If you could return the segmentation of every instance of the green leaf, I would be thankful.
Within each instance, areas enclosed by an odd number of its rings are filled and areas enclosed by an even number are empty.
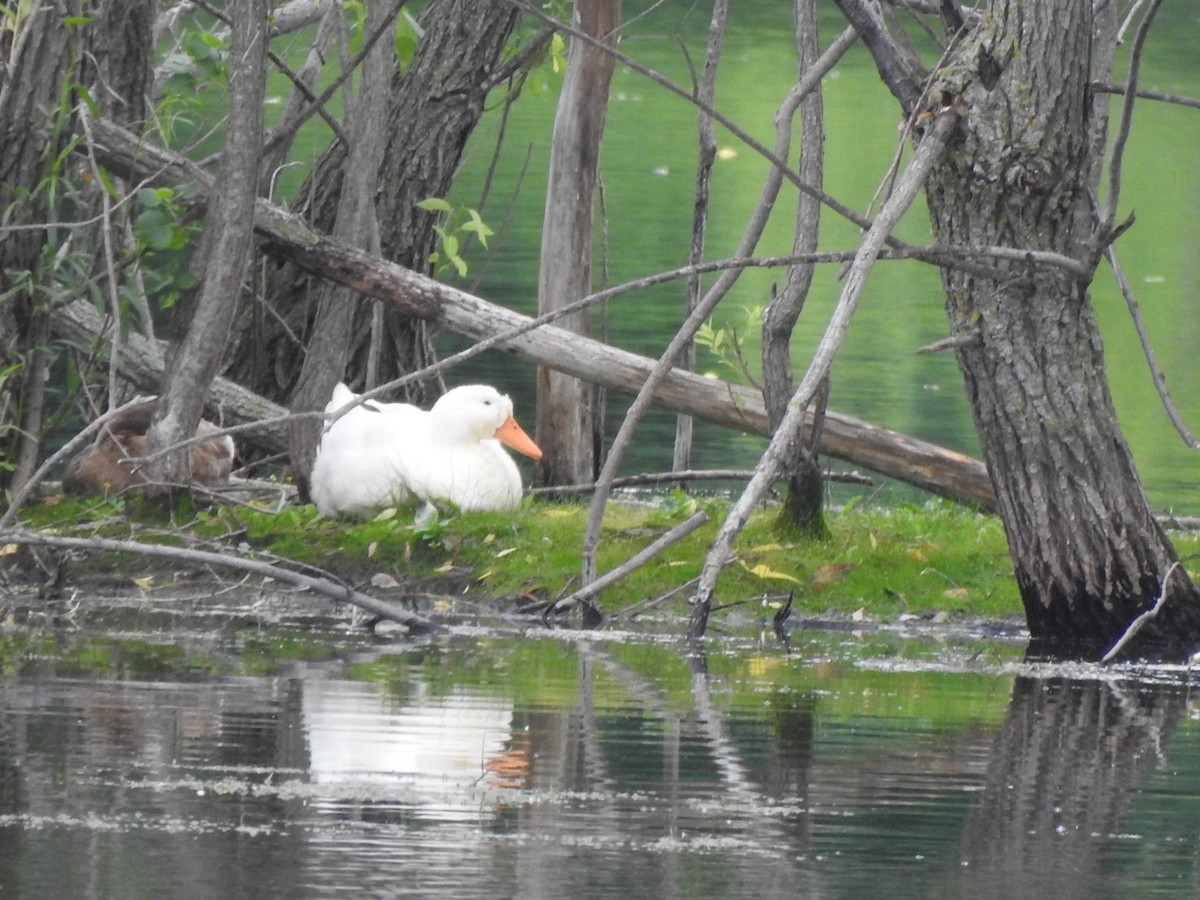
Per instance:
[[[416,205],[421,209],[432,212],[452,212],[453,208],[449,202],[442,198],[433,197],[419,201]]]
[[[476,235],[483,247],[487,248],[487,238],[494,234],[494,231],[484,223],[477,211],[473,209],[468,209],[469,221],[460,226],[460,230],[467,233],[472,233]]]
[[[157,250],[171,249],[176,239],[176,231],[172,217],[166,212],[160,209],[150,209],[142,213],[137,219],[136,232],[139,240],[149,248]]]

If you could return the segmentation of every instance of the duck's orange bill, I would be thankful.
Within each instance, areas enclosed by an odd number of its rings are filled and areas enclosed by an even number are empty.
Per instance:
[[[507,420],[495,431],[495,438],[502,443],[523,454],[536,459],[541,459],[543,454],[540,448],[520,426],[513,417],[509,416]]]

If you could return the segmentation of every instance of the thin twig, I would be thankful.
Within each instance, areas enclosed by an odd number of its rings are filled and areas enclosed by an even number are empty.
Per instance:
[[[614,489],[655,485],[710,481],[745,481],[753,477],[753,470],[728,469],[702,470],[685,469],[666,472],[644,473],[614,478],[610,486]],[[574,495],[585,494],[596,490],[595,483],[579,483],[533,488],[528,493],[537,496]],[[835,470],[827,470],[821,475],[825,480],[848,484],[873,485],[875,480],[860,473]]]
[[[1168,417],[1187,446],[1193,449],[1200,449],[1200,443],[1184,421],[1183,417],[1171,396],[1166,384],[1166,376],[1153,349],[1139,305],[1134,295],[1132,287],[1121,266],[1111,245],[1104,247],[1104,255],[1110,265],[1115,281],[1125,300],[1132,321],[1139,339],[1152,379]]]
[[[1104,215],[1101,220],[1101,236],[1111,228],[1115,220],[1121,187],[1124,151],[1128,141],[1137,89],[1141,58],[1148,32],[1162,0],[1152,0],[1139,26],[1131,53],[1123,103],[1117,133],[1115,137],[1109,163],[1109,186]]]
[[[1152,608],[1140,614],[1130,623],[1121,637],[1101,659],[1102,664],[1112,661],[1146,624],[1158,614],[1168,597],[1168,583],[1173,573],[1180,565],[1180,561],[1176,561],[1171,564],[1163,578],[1161,591]]]
[[[657,388],[672,370],[684,349],[736,282],[741,268],[725,270],[691,310],[647,376],[632,404],[627,408],[625,417],[613,441],[596,483],[596,489],[589,508],[584,537],[582,575],[585,585],[595,574],[595,564],[605,503],[612,481],[637,428],[652,402]],[[844,32],[787,95],[775,117],[776,133],[773,155],[781,159],[788,154],[791,140],[791,122],[800,103],[809,92],[820,86],[820,74],[830,68],[853,43]],[[738,255],[745,258],[754,252],[765,228],[782,182],[783,169],[777,166],[770,168],[760,191],[759,200],[739,242]],[[704,103],[697,98],[697,105],[704,109]]]
[[[775,479],[789,446],[804,425],[807,409],[827,374],[840,347],[863,292],[868,276],[889,232],[916,198],[933,167],[941,157],[960,122],[958,114],[949,109],[938,115],[918,146],[903,176],[864,238],[857,258],[847,274],[841,294],[825,332],[805,374],[788,405],[788,410],[760,461],[754,477],[729,512],[707,556],[694,600],[689,638],[696,640],[704,635],[718,578],[732,550],[733,543],[749,518],[750,513]]]
[[[1170,104],[1200,109],[1200,98],[1189,97],[1181,95],[1172,94],[1150,89],[1136,89],[1135,96],[1140,99],[1153,100]],[[1123,95],[1127,93],[1126,86],[1094,82],[1089,86],[1097,93],[1105,93]]]

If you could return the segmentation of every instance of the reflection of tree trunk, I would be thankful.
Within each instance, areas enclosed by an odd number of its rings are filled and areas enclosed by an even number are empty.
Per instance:
[[[1020,678],[1016,683],[1008,715],[995,746],[983,794],[971,810],[964,835],[961,874],[963,890],[951,893],[969,897],[974,889],[989,897],[1074,897],[1113,896],[1112,874],[1102,863],[1134,795],[1157,761],[1185,705],[1185,692],[1173,687],[1061,679],[1047,680]]]

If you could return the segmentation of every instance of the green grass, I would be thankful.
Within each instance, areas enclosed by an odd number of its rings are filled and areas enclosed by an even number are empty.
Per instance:
[[[529,500],[512,513],[451,513],[426,526],[415,526],[411,507],[388,511],[373,521],[333,520],[319,516],[312,506],[292,506],[279,513],[237,507],[195,510],[151,529],[143,509],[134,516],[118,502],[59,499],[27,508],[24,524],[66,532],[176,542],[181,531],[217,545],[312,565],[362,585],[376,575],[444,582],[454,594],[468,589],[475,599],[506,598],[552,599],[577,588],[587,507]],[[818,540],[779,535],[771,508],[753,516],[735,546],[736,555],[718,582],[716,604],[750,602],[766,614],[793,595],[793,610],[802,615],[850,615],[859,611],[888,622],[906,613],[929,614],[939,612],[986,618],[1020,618],[1022,611],[999,519],[942,500],[887,508],[851,505],[828,510],[829,539]],[[598,557],[599,572],[615,567],[702,507],[710,516],[708,523],[603,593],[598,602],[606,613],[619,612],[660,598],[697,576],[727,507],[726,501],[676,494],[659,506],[611,503],[604,521]],[[136,576],[152,564],[148,560],[105,558],[104,569]],[[1178,550],[1185,559],[1200,551],[1196,536],[1175,535]],[[685,607],[687,590],[655,609],[678,613]]]

